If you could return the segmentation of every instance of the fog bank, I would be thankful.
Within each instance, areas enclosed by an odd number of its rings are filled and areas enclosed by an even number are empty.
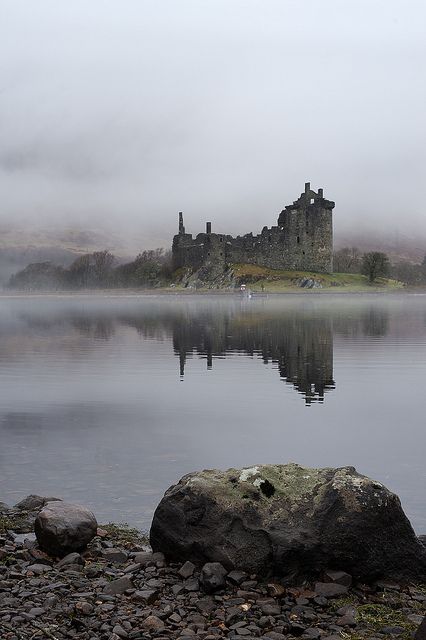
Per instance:
[[[99,0],[59,3],[52,0],[38,0],[36,10],[29,0],[6,0],[0,4],[0,37],[3,61],[0,70],[0,173],[2,226],[17,222],[27,228],[41,226],[97,228],[144,240],[144,245],[168,245],[177,224],[177,212],[183,209],[188,232],[202,231],[206,219],[212,220],[214,229],[235,233],[260,230],[264,224],[274,224],[279,211],[301,193],[305,181],[311,180],[313,188],[324,187],[325,196],[336,201],[335,226],[337,235],[355,228],[408,231],[426,235],[423,200],[417,193],[424,180],[425,154],[424,84],[426,6],[421,1],[313,0],[186,0],[176,1]]]

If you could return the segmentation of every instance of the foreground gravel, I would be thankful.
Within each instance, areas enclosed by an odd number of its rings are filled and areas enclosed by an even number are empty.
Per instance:
[[[360,585],[349,587],[350,578],[347,574],[330,572],[323,577],[323,582],[287,588],[277,580],[258,581],[255,576],[236,571],[227,574],[220,566],[206,567],[203,571],[188,562],[183,565],[167,564],[161,554],[153,554],[139,541],[124,541],[107,530],[101,530],[83,554],[73,553],[61,560],[50,557],[39,550],[33,536],[9,531],[0,535],[0,640],[77,638],[83,640],[105,639],[109,640],[163,638],[215,640],[221,637],[263,638],[273,640],[297,637],[309,640],[343,638],[412,638],[426,612],[426,585],[405,586],[380,582],[372,586]]]

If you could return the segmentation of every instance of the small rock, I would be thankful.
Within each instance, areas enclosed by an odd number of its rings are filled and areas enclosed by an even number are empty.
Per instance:
[[[176,584],[172,586],[172,592],[174,596],[178,596],[184,593],[185,592],[185,588],[183,584]]]
[[[15,509],[26,511],[35,511],[39,510],[48,502],[61,501],[61,498],[51,497],[44,497],[32,494],[25,498],[15,505]]]
[[[425,617],[420,625],[417,630],[414,636],[414,640],[426,640],[426,617]]]
[[[194,572],[196,567],[195,566],[192,562],[188,561],[186,561],[179,570],[178,573],[182,578],[186,579],[192,576]]]
[[[142,626],[149,631],[162,631],[164,628],[164,624],[162,620],[156,616],[154,615],[150,615],[143,621]]]
[[[286,640],[286,636],[284,634],[273,631],[270,631],[268,632],[261,637],[265,639],[266,640],[268,639],[273,640]]]
[[[88,602],[84,601],[80,602],[76,602],[75,607],[76,611],[84,615],[91,615],[94,609],[93,605]]]
[[[129,573],[133,573],[138,571],[141,569],[141,565],[138,563],[134,563],[128,566],[124,569],[124,573],[128,574]]]
[[[226,570],[221,563],[215,562],[210,563],[206,563],[202,568],[200,581],[203,588],[206,593],[212,593],[221,589],[225,586],[225,578],[227,574]]]
[[[404,627],[398,626],[386,626],[380,629],[380,633],[388,635],[400,635],[405,632],[405,631]]]
[[[279,605],[275,604],[264,604],[262,605],[261,606],[261,610],[263,614],[263,615],[270,616],[277,616],[281,614],[281,608]]]
[[[194,592],[198,591],[200,587],[199,580],[196,578],[190,578],[185,581],[183,585],[186,591],[189,592]]]
[[[201,598],[196,601],[195,605],[198,610],[204,615],[208,615],[212,613],[216,607],[216,605],[214,599],[210,596],[206,596],[208,597]]]
[[[182,619],[180,615],[176,613],[174,613],[169,616],[168,620],[176,624],[180,623]]]
[[[107,548],[102,551],[102,555],[108,563],[109,562],[118,564],[122,564],[126,562],[129,556],[122,550],[114,548]]]
[[[115,634],[120,638],[128,638],[128,634],[122,626],[118,624],[116,624],[113,628],[113,634]]]
[[[338,597],[344,595],[348,593],[348,587],[340,584],[330,583],[321,583],[319,582],[315,584],[315,591],[318,595],[323,596],[329,598]]]
[[[311,640],[316,640],[321,637],[323,631],[317,628],[311,627],[306,629],[305,630],[302,635],[302,639],[303,638]]]
[[[349,613],[345,615],[344,615],[336,620],[336,624],[343,627],[346,626],[355,627],[357,623],[356,622],[355,617]]]
[[[26,571],[34,573],[36,575],[40,575],[44,573],[48,572],[52,570],[52,567],[48,565],[44,564],[34,564],[27,567]]]
[[[232,583],[236,585],[240,585],[247,579],[247,575],[244,571],[233,570],[227,575],[227,579]]]
[[[158,598],[159,594],[158,590],[137,590],[132,594],[131,599],[135,601],[143,602],[149,604],[153,604]]]
[[[119,595],[124,593],[129,589],[133,589],[133,584],[129,577],[125,576],[114,580],[108,583],[103,589],[103,593],[109,595]]]
[[[134,562],[139,564],[143,567],[147,565],[149,563],[154,561],[153,556],[155,555],[151,552],[138,552],[134,554]]]
[[[376,584],[377,589],[383,591],[399,591],[401,590],[401,586],[399,583],[391,581],[385,581],[381,580],[383,581],[377,581]]]
[[[297,637],[302,635],[303,634],[305,630],[305,626],[297,622],[291,622],[290,626],[290,630],[291,634]]]
[[[56,564],[56,568],[60,568],[65,566],[68,565],[84,565],[85,563],[84,559],[82,557],[79,553],[75,552],[68,554],[64,557]]]
[[[337,571],[327,570],[324,575],[325,580],[323,581],[326,583],[333,583],[342,585],[348,587],[350,587],[352,583],[352,577],[350,574],[343,571]]]

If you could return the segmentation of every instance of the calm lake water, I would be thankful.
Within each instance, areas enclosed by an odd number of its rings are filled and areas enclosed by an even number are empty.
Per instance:
[[[0,499],[11,504],[29,493],[57,496],[92,507],[100,522],[117,521],[148,529],[154,508],[167,487],[191,470],[294,461],[309,466],[353,466],[380,481],[399,494],[405,510],[418,533],[426,533],[425,396],[426,366],[426,295],[365,296],[335,295],[288,295],[246,300],[236,296],[45,296],[0,298]]]

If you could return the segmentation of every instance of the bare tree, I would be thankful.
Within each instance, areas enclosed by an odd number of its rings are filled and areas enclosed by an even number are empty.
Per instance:
[[[361,273],[367,276],[370,283],[374,282],[379,277],[386,277],[388,274],[390,265],[388,256],[384,253],[380,252],[370,252],[363,255],[361,269]]]
[[[360,268],[361,262],[361,255],[359,249],[356,247],[344,247],[334,253],[333,260],[333,269],[335,272],[346,273],[358,273]]]
[[[88,287],[107,286],[110,284],[113,267],[115,260],[114,256],[106,250],[80,256],[72,263],[68,271],[70,286],[81,287]]]

